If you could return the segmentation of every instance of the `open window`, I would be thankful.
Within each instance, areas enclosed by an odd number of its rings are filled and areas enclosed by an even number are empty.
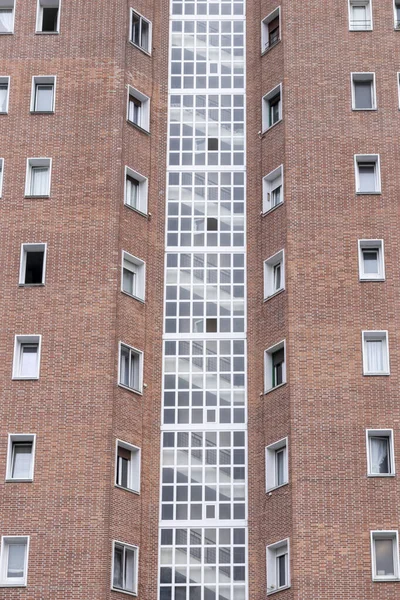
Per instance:
[[[265,131],[270,128],[277,123],[282,119],[282,94],[281,83],[264,96],[262,100],[262,130]]]
[[[367,429],[366,433],[367,439],[367,452],[368,476],[379,477],[393,476],[395,473],[393,431],[392,429]]]
[[[262,21],[261,26],[261,38],[262,44],[261,51],[262,53],[266,52],[276,45],[280,41],[281,37],[280,22],[280,7],[278,7],[273,11]]]
[[[140,450],[139,448],[117,439],[116,458],[116,486],[138,493],[140,492]]]
[[[287,438],[284,438],[266,447],[266,490],[269,491],[282,486],[288,483],[288,442]]]
[[[27,286],[44,285],[45,281],[45,271],[46,261],[47,245],[43,243],[27,243],[21,245],[21,254],[19,280],[19,284],[23,286]]]
[[[285,344],[285,339],[264,351],[264,370],[265,392],[266,393],[286,383],[286,367]]]
[[[60,0],[38,0],[37,13],[36,33],[42,33],[53,34],[59,32],[60,6]]]
[[[266,213],[282,204],[284,199],[283,188],[283,165],[281,165],[263,178],[263,213]]]
[[[128,122],[148,132],[150,128],[150,98],[132,87],[133,86],[128,86],[128,99],[127,118]]]
[[[145,262],[124,251],[122,252],[122,291],[127,294],[144,302],[145,294]]]
[[[286,539],[267,546],[267,595],[277,592],[290,587],[290,571],[289,548],[289,539]]]
[[[136,392],[142,393],[143,389],[143,352],[123,343],[120,343],[119,348],[119,385]]]
[[[125,167],[125,194],[124,201],[125,205],[143,214],[147,214],[148,208],[148,179],[132,169]]]
[[[152,23],[135,10],[131,9],[131,32],[130,39],[131,43],[147,53],[151,54]]]
[[[267,299],[281,291],[285,288],[285,280],[284,257],[284,250],[280,251],[264,261],[264,299]]]

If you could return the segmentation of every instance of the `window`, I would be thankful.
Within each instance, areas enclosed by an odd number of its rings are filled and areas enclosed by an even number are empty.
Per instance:
[[[148,179],[128,167],[125,167],[125,205],[140,212],[145,214],[147,213],[148,193]]]
[[[394,0],[394,26],[396,30],[400,30],[400,0]]]
[[[143,353],[136,349],[120,342],[119,384],[136,392],[142,393],[142,382],[143,360]]]
[[[35,444],[36,436],[33,434],[9,434],[8,439],[8,445],[7,466],[6,479],[9,481],[33,481],[34,464]]]
[[[349,0],[349,29],[353,31],[357,31],[372,30],[372,19],[371,0]]]
[[[15,587],[26,586],[27,582],[28,557],[29,541],[29,537],[25,536],[3,536],[1,540],[0,569],[0,587]]]
[[[289,539],[286,539],[267,546],[267,594],[271,594],[290,587],[289,558]]]
[[[288,444],[287,437],[266,447],[266,490],[269,491],[288,483],[288,455],[287,450]]]
[[[376,106],[375,73],[351,73],[352,89],[352,110],[375,110]]]
[[[381,193],[380,168],[380,162],[379,155],[355,155],[354,159],[355,161],[356,187],[356,192],[361,193],[368,194]]]
[[[367,452],[368,474],[370,476],[393,476],[395,473],[393,436],[393,430],[389,429],[380,430],[366,429],[367,441]]]
[[[138,547],[115,541],[113,543],[112,587],[112,589],[127,592],[133,594],[137,594],[138,560]]]
[[[13,369],[13,379],[39,379],[41,335],[17,335],[15,338],[14,352]]]
[[[0,0],[0,34],[8,34],[13,33],[14,29],[14,20],[15,0]]]
[[[146,131],[149,131],[150,125],[150,99],[146,96],[128,85],[128,114],[127,118],[129,122],[137,126]]]
[[[2,196],[3,179],[4,163],[4,159],[2,158],[0,158],[0,199]]]
[[[282,119],[281,85],[280,84],[263,97],[262,108],[262,116],[263,122],[262,126],[264,132]]]
[[[51,158],[30,158],[27,162],[26,184],[25,191],[25,196],[32,197],[44,197],[50,195],[50,184],[51,162]]]
[[[28,286],[37,285],[43,285],[45,280],[45,270],[47,246],[42,243],[38,244],[29,243],[21,245],[21,255],[19,281],[20,285]]]
[[[151,22],[146,19],[141,15],[135,11],[131,9],[131,34],[130,41],[136,46],[148,53],[151,53],[151,39],[152,27]]]
[[[31,112],[49,113],[54,112],[55,96],[55,76],[34,76],[32,82]]]
[[[389,365],[388,331],[362,331],[363,357],[363,371],[364,375],[390,375]]]
[[[399,580],[399,562],[398,539],[398,530],[390,531],[371,531],[371,543],[372,565],[372,577],[374,581]]]
[[[122,291],[140,300],[144,301],[145,295],[145,263],[141,260],[123,251],[122,256]]]
[[[264,299],[267,299],[285,288],[284,265],[284,251],[282,250],[277,253],[265,261],[264,262]]]
[[[7,114],[8,112],[9,97],[10,77],[8,76],[1,76],[0,79],[0,114]]]
[[[361,281],[381,281],[385,279],[384,258],[384,245],[383,240],[358,240],[359,264],[359,277]]]
[[[285,345],[284,339],[283,341],[266,350],[264,354],[265,364],[264,363],[265,371],[265,393],[285,383],[286,383]]]
[[[262,46],[261,51],[265,52],[277,44],[280,40],[280,9],[279,7],[272,12],[262,21],[261,26],[261,36]]]
[[[263,178],[263,214],[275,208],[283,203],[283,165],[281,165]]]
[[[116,485],[123,488],[139,493],[140,491],[140,449],[120,440],[117,440],[116,469]]]
[[[60,0],[38,0],[37,17],[36,32],[45,33],[59,33],[59,22],[60,4]]]

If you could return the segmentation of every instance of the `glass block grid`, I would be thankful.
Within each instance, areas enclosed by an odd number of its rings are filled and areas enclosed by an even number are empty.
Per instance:
[[[186,16],[194,15],[199,16],[239,17],[245,15],[245,4],[244,0],[238,0],[234,1],[230,0],[172,0],[172,12],[173,18],[179,15]]]

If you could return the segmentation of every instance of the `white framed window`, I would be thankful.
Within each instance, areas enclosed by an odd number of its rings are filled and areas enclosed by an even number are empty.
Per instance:
[[[119,347],[119,385],[139,393],[143,393],[143,352],[137,349],[120,342]]]
[[[122,265],[121,288],[123,292],[142,301],[145,299],[145,262],[130,254],[124,251],[122,253]]]
[[[393,429],[366,429],[367,455],[368,476],[383,477],[391,476],[395,475],[394,444]]]
[[[362,281],[383,281],[385,278],[384,253],[384,243],[383,239],[377,240],[364,240],[358,240],[359,272],[359,279]]]
[[[50,34],[59,33],[60,15],[60,0],[38,0],[37,11],[36,32]]]
[[[0,76],[0,114],[7,114],[8,112],[9,100],[10,78],[9,76]]]
[[[261,51],[262,53],[266,52],[276,45],[280,41],[281,37],[280,16],[280,7],[278,7],[264,18],[261,23]]]
[[[266,213],[282,204],[284,200],[283,187],[283,165],[281,165],[275,169],[263,178],[263,213]]]
[[[389,362],[388,332],[386,331],[362,331],[362,338],[363,364],[363,375],[390,375]]]
[[[28,158],[27,161],[25,196],[32,197],[46,197],[50,195],[51,170],[52,158]]]
[[[279,84],[264,96],[262,100],[262,130],[265,131],[277,123],[282,119],[282,84]]]
[[[355,73],[351,73],[352,108],[354,110],[376,110],[376,92],[375,73],[371,72],[367,73],[362,73],[359,72]]]
[[[266,447],[266,454],[265,458],[266,462],[266,492],[287,484],[288,482],[288,438],[284,438]]]
[[[0,587],[23,587],[27,585],[28,560],[29,544],[29,536],[2,536],[1,541],[0,564]]]
[[[140,493],[140,461],[141,453],[139,448],[123,441],[118,439],[116,442],[116,463],[115,482],[116,486],[138,493]]]
[[[400,30],[400,0],[394,0],[394,27],[396,30]]]
[[[363,31],[372,30],[373,26],[372,17],[372,0],[349,0],[349,29],[352,31]]]
[[[41,344],[41,335],[15,335],[13,367],[13,379],[39,379]]]
[[[284,250],[281,250],[271,257],[264,261],[264,298],[265,300],[273,296],[277,293],[285,289],[285,280],[284,257]]]
[[[21,245],[20,271],[19,274],[19,285],[27,286],[42,285],[45,283],[45,270],[46,266],[47,244],[43,243],[26,243]]]
[[[4,159],[2,158],[0,158],[0,199],[2,196],[3,181],[4,169]]]
[[[267,546],[266,550],[267,574],[267,595],[269,595],[290,587],[290,555],[289,540],[288,538]]]
[[[398,534],[398,530],[387,530],[385,531],[371,531],[371,547],[372,569],[372,579],[375,581],[387,581],[399,579],[399,559]]]
[[[148,179],[137,172],[126,166],[125,169],[125,194],[124,201],[125,205],[135,210],[144,214],[147,214],[148,206]]]
[[[0,34],[12,34],[14,31],[15,1],[16,0],[0,0]]]
[[[131,9],[130,14],[130,42],[134,45],[138,47],[142,50],[151,55],[152,33],[152,23],[135,10]]]
[[[31,108],[30,107],[31,112],[48,113],[54,112],[55,102],[55,96],[56,76],[34,76],[32,79]]]
[[[282,341],[264,351],[264,371],[265,393],[266,393],[275,388],[286,383],[286,368],[285,345],[285,340]]]
[[[356,192],[362,194],[374,194],[381,193],[380,163],[380,159],[379,155],[373,154],[367,155],[354,155],[356,187]]]
[[[19,482],[24,481],[32,481],[34,473],[34,463],[36,439],[36,434],[8,434],[8,441],[7,464],[6,480]]]
[[[127,121],[148,132],[150,128],[150,98],[132,87],[133,86],[128,86],[128,94]]]
[[[111,589],[118,591],[122,591],[133,595],[137,595],[138,571],[138,557],[139,547],[130,545],[117,541],[113,541],[112,568],[112,572]]]

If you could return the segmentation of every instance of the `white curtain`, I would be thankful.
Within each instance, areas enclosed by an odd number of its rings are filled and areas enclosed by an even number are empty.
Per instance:
[[[7,578],[22,578],[24,575],[25,549],[26,548],[25,544],[9,544],[8,558],[7,573]]]
[[[377,373],[384,371],[383,358],[383,344],[382,340],[367,340],[366,344],[367,352],[367,358],[368,372]]]
[[[13,19],[13,13],[12,9],[0,9],[0,32],[2,33],[7,32],[11,32],[12,31]]]
[[[389,460],[388,453],[388,440],[380,438],[371,438],[371,467],[373,473],[384,473],[388,472],[388,464]]]
[[[31,195],[38,196],[43,196],[48,195],[49,191],[49,167],[32,167],[31,186]]]

